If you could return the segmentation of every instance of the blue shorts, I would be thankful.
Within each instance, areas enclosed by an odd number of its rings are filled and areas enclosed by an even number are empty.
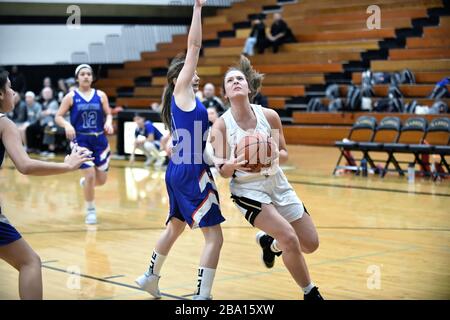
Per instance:
[[[86,163],[83,163],[80,167],[80,169],[85,169],[90,168],[95,166],[101,171],[108,171],[109,167],[110,155],[110,149],[108,141],[106,137],[103,133],[97,136],[95,135],[86,135],[77,133],[77,137],[71,142],[76,143],[81,147],[84,147],[91,151],[92,155],[95,159]]]
[[[167,191],[169,196],[170,209],[166,224],[173,216],[185,222],[192,228],[213,226],[221,223],[226,220],[221,213],[219,202],[219,197],[216,186],[208,165],[204,164],[193,164],[189,165],[181,164],[174,164],[170,161],[165,175]]]
[[[1,208],[0,211],[0,246],[8,245],[9,244],[18,240],[22,237],[18,231],[11,225],[4,215],[1,214]]]

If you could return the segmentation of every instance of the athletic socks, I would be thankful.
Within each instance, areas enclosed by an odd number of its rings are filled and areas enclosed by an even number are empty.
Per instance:
[[[160,271],[164,262],[166,258],[167,257],[156,252],[156,250],[153,250],[149,267],[147,274],[149,275],[152,274],[159,276],[160,275]]]
[[[198,282],[196,294],[198,296],[208,299],[211,297],[211,291],[213,282],[215,275],[216,269],[214,269],[203,267],[199,267],[198,272]]]

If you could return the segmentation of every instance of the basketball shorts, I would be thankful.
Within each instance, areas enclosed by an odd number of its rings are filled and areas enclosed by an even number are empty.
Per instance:
[[[262,209],[262,204],[273,204],[279,214],[283,217],[290,223],[301,218],[305,212],[308,213],[302,202],[298,197],[281,169],[279,169],[274,175],[266,176],[260,176],[256,178],[248,180],[244,178],[238,179],[232,179],[230,185],[231,197],[234,203],[250,224],[254,225],[254,221]]]
[[[183,164],[175,164],[170,160],[165,176],[170,208],[166,224],[174,217],[185,222],[193,229],[199,227],[210,227],[221,223],[226,220],[221,213],[217,188],[209,168],[206,164],[193,164],[189,165]]]
[[[108,171],[109,167],[110,157],[110,149],[108,141],[104,133],[97,135],[89,135],[81,134],[77,133],[77,136],[73,143],[78,143],[78,146],[87,148],[88,150],[92,152],[92,156],[95,160],[84,163],[80,166],[80,169],[85,169],[90,168],[95,166],[98,170],[103,171]]]
[[[0,246],[7,245],[15,241],[20,239],[21,237],[20,233],[13,227],[5,216],[1,214],[1,208],[0,211]]]

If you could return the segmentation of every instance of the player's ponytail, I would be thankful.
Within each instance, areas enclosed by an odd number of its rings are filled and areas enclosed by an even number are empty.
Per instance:
[[[182,69],[184,65],[185,59],[184,55],[177,55],[172,61],[169,67],[167,74],[167,85],[164,90],[162,104],[161,117],[163,122],[168,130],[172,131],[171,122],[171,101],[175,86],[174,81],[178,76]]]

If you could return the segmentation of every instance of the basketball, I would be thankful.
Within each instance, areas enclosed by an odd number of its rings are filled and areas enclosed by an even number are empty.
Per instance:
[[[235,157],[238,157],[244,154],[244,158],[247,162],[246,167],[251,168],[251,172],[260,172],[262,168],[270,167],[271,163],[272,152],[271,145],[269,141],[269,137],[260,133],[253,133],[255,134],[247,135],[240,140],[236,147],[235,152]]]

